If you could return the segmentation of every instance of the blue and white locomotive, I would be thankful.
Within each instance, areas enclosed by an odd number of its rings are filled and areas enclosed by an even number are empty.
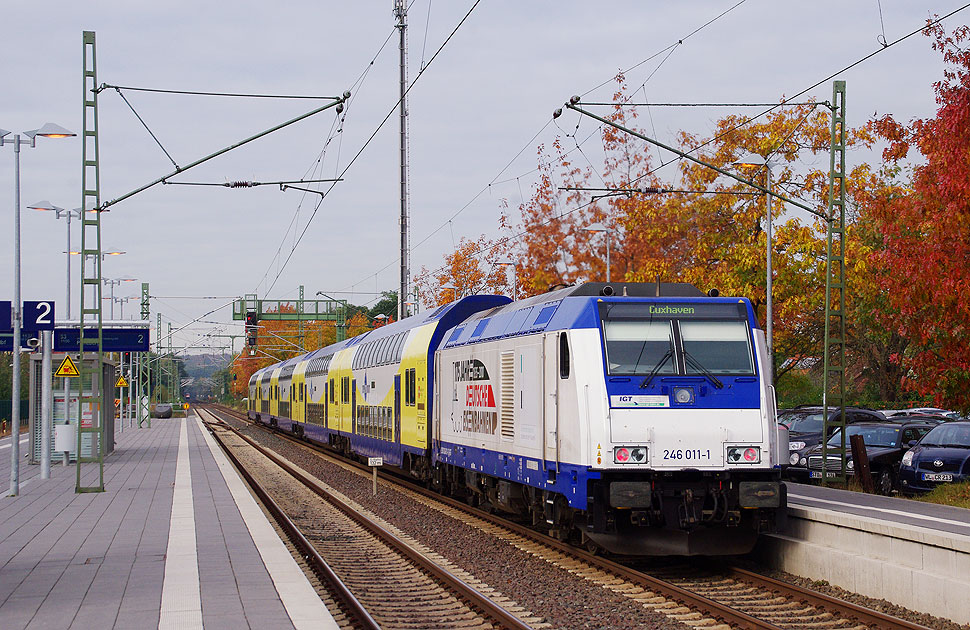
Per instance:
[[[620,284],[586,283],[515,302],[496,296],[473,296],[255,373],[250,384],[250,416],[361,456],[378,456],[443,492],[519,516],[549,530],[554,536],[621,554],[732,555],[750,550],[760,532],[774,531],[785,517],[786,497],[779,470],[787,455],[787,437],[776,423],[774,393],[766,377],[766,342],[747,299],[708,297],[689,284]]]

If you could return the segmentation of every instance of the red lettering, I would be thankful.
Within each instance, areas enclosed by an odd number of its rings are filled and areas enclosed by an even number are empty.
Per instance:
[[[474,384],[466,386],[466,407],[495,407],[495,402],[493,392],[491,386],[486,384]]]

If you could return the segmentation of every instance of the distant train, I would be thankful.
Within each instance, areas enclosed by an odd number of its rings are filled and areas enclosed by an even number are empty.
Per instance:
[[[249,417],[359,457],[377,456],[442,492],[522,517],[560,539],[627,555],[719,555],[749,552],[761,532],[775,531],[786,516],[786,494],[779,467],[787,458],[787,436],[775,421],[774,390],[766,379],[766,342],[747,299],[708,297],[689,284],[618,284],[588,283],[513,302],[503,296],[471,296],[258,371],[249,382]]]

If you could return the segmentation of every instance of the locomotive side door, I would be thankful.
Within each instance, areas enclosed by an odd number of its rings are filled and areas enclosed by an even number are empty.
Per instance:
[[[551,469],[559,472],[559,381],[558,350],[559,347],[558,333],[546,333],[544,337],[542,357],[543,373],[543,455],[546,469]]]

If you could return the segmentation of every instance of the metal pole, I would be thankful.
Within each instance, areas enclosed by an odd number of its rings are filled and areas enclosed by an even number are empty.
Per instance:
[[[71,319],[71,291],[70,287],[71,273],[71,236],[71,220],[73,211],[66,211],[67,221],[67,239],[66,256],[67,262],[66,269],[67,273],[66,294],[66,319]]]
[[[400,218],[401,240],[401,258],[398,317],[399,321],[407,316],[407,309],[405,304],[408,294],[409,258],[408,245],[407,179],[407,126],[406,93],[407,89],[406,80],[406,16],[407,6],[404,0],[395,0],[394,12],[398,20],[396,27],[400,32],[400,99],[399,103],[400,115],[400,188],[401,209]]]
[[[51,463],[51,436],[53,419],[52,406],[52,331],[46,330],[41,333],[42,347],[42,377],[41,412],[41,479],[49,479]]]
[[[134,383],[137,376],[137,371],[133,369],[136,364],[137,358],[137,353],[129,353],[129,376],[128,381],[129,385],[128,390],[128,399],[127,412],[129,428],[133,426],[132,406],[134,397]]]
[[[774,380],[773,347],[773,336],[772,285],[773,281],[772,262],[772,235],[771,184],[771,173],[770,166],[766,161],[765,165],[766,173],[766,187],[769,192],[766,196],[766,239],[767,243],[766,260],[766,322],[768,362],[767,371],[769,383],[773,384]]]
[[[20,153],[21,137],[18,133],[14,138],[15,168],[15,195],[14,218],[14,290],[12,310],[13,322],[13,368],[11,397],[12,401],[11,420],[11,453],[10,496],[17,496],[19,492],[19,461],[20,457],[19,440],[21,375],[20,370],[21,348],[21,289],[20,209],[21,198],[20,179]]]
[[[66,319],[71,320],[71,222],[73,211],[68,209],[67,214],[67,232],[66,265],[67,276],[66,287]],[[64,377],[64,418],[66,423],[70,424],[71,415],[70,408],[71,378]],[[83,217],[83,208],[79,210],[79,217]],[[79,331],[79,341],[81,339]]]
[[[124,420],[125,416],[124,411],[124,396],[119,396],[119,404],[117,420],[121,427],[122,432],[124,428]],[[119,364],[119,375],[124,375],[125,353],[120,351],[119,355],[120,359]]]
[[[606,236],[607,242],[607,282],[611,282],[611,235],[608,227],[607,230],[604,231]]]

